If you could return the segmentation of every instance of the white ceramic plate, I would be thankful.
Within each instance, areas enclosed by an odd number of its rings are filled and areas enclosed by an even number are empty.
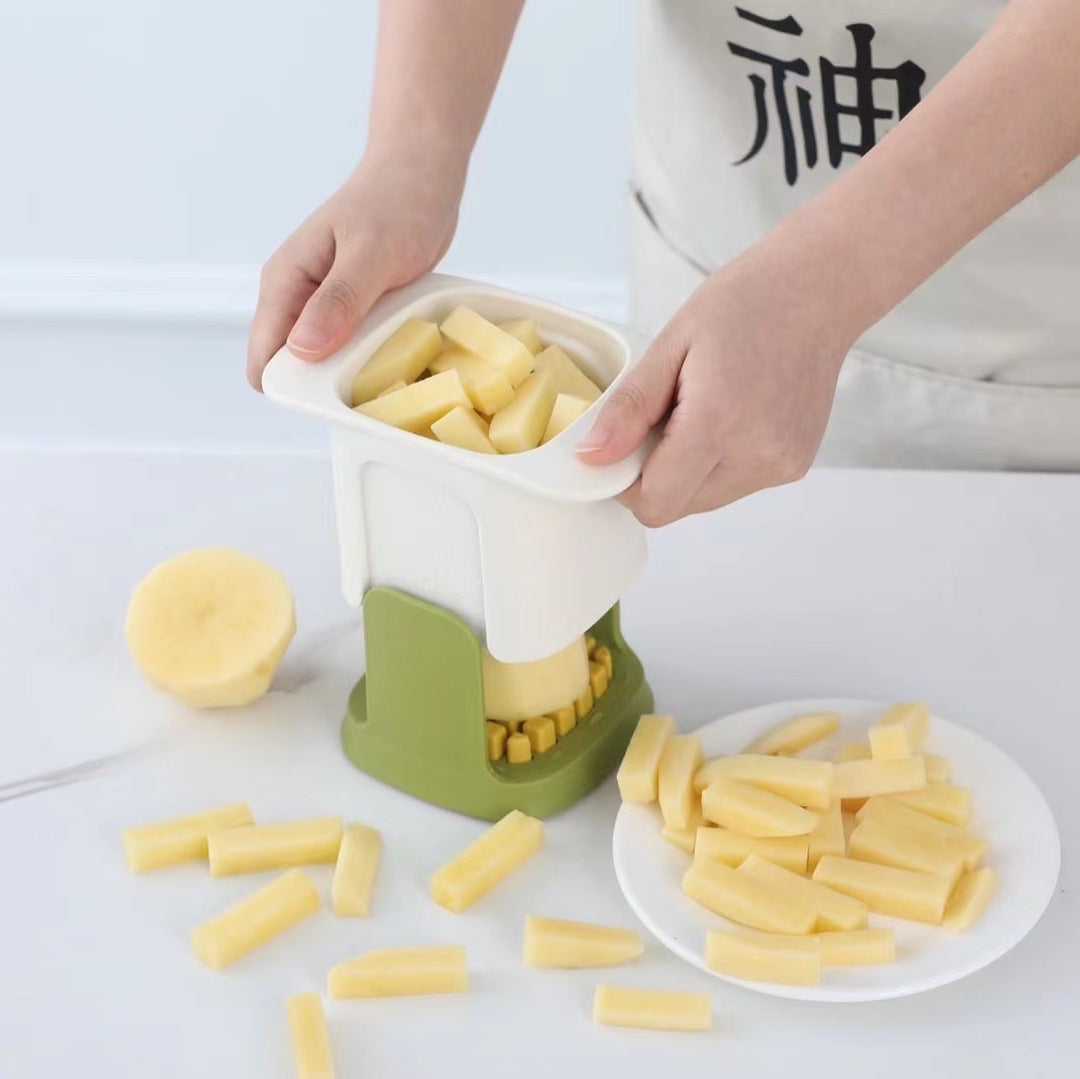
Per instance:
[[[954,982],[986,966],[1018,944],[1037,922],[1054,892],[1060,866],[1060,844],[1055,821],[1045,799],[1027,774],[999,749],[973,732],[935,716],[927,752],[948,757],[954,765],[954,782],[971,787],[975,798],[972,830],[990,841],[986,862],[997,871],[1000,887],[985,914],[970,932],[955,935],[939,928],[871,914],[871,925],[892,926],[896,931],[897,961],[875,966],[825,968],[819,987],[785,986],[716,977],[772,995],[808,1000],[857,1002],[905,996]],[[617,815],[613,839],[614,866],[623,894],[639,918],[668,949],[704,971],[705,930],[733,926],[682,895],[679,884],[690,857],[663,838],[657,807],[624,804]],[[739,751],[767,728],[802,713],[839,712],[844,719],[839,733],[804,756],[831,756],[843,740],[864,739],[867,726],[887,706],[879,702],[837,699],[784,702],[751,709],[715,721],[698,730],[706,758]]]

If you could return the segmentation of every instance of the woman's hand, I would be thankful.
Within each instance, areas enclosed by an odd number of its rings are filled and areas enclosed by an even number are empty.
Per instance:
[[[434,177],[429,168],[411,165],[407,160],[367,158],[346,183],[281,245],[263,268],[257,306],[249,336],[247,371],[252,386],[260,390],[263,368],[284,343],[302,359],[316,361],[326,357],[344,343],[370,308],[386,291],[407,284],[435,266],[450,245],[455,229],[464,175]]]
[[[643,442],[650,428],[663,423],[662,437],[646,461],[641,477],[620,498],[646,526],[659,527],[688,515],[716,509],[763,488],[786,484],[804,476],[814,459],[827,424],[841,364],[854,337],[849,329],[837,328],[827,289],[814,286],[812,266],[808,275],[799,271],[798,258],[790,261],[754,250],[714,273],[681,308],[604,406],[578,451],[584,462],[600,465],[619,461]]]

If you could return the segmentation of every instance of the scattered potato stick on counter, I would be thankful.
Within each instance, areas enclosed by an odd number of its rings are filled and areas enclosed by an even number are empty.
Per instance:
[[[201,860],[207,858],[207,838],[209,831],[253,824],[253,817],[248,804],[243,802],[153,824],[125,828],[123,834],[124,851],[130,868],[137,873],[191,861]]]
[[[813,812],[769,791],[730,777],[721,776],[701,792],[702,812],[706,819],[749,836],[764,838],[808,835],[817,825],[817,817]]]
[[[458,993],[468,991],[468,976],[464,948],[456,946],[375,950],[337,965],[330,970],[328,977],[328,993],[333,998],[363,998]]]
[[[194,953],[207,965],[218,971],[264,944],[319,908],[320,900],[318,889],[302,871],[293,869],[217,916],[195,927],[190,935]]]
[[[329,1033],[321,998],[317,992],[307,992],[288,997],[286,1001],[287,1018],[294,1054],[297,1079],[334,1079],[334,1068]]]
[[[573,921],[527,916],[523,944],[523,957],[526,964],[534,967],[571,968],[575,969],[616,965],[628,962],[640,956],[644,950],[639,934],[631,929],[612,928]]]
[[[982,916],[997,887],[997,876],[988,866],[964,874],[960,879],[946,905],[942,925],[951,932],[962,932],[971,928]]]
[[[926,786],[925,764],[921,756],[895,760],[857,760],[842,762],[834,765],[835,770],[833,784],[834,797],[845,799],[863,798],[918,789]]]
[[[602,1025],[674,1031],[704,1031],[712,1028],[711,1000],[707,994],[671,991],[637,989],[604,985],[600,985],[595,990],[593,1016],[595,1023]]]
[[[814,927],[817,931],[862,929],[867,925],[867,905],[861,900],[834,890],[815,880],[806,878],[757,855],[751,855],[740,866],[738,872],[751,877],[770,889],[778,896],[782,896],[794,903],[812,905],[816,915]]]
[[[336,916],[365,917],[369,914],[371,896],[382,852],[382,838],[377,830],[358,823],[345,824],[332,880],[331,893],[331,907]]]
[[[709,969],[743,980],[792,985],[816,985],[820,982],[821,962],[821,948],[817,937],[757,932],[752,930],[719,931],[715,930],[707,932],[706,945],[706,961]]]
[[[682,887],[685,895],[717,914],[744,925],[771,932],[804,934],[812,931],[817,918],[817,908],[805,897],[782,893],[752,876],[716,860],[697,857],[683,877]]]
[[[216,877],[312,864],[331,863],[337,859],[343,832],[343,824],[340,818],[319,818],[285,824],[255,825],[211,831],[208,836],[208,855],[211,874]]]
[[[798,716],[767,731],[749,744],[743,752],[749,754],[794,754],[830,736],[838,730],[841,717],[836,713],[819,713]]]
[[[804,836],[759,838],[745,835],[727,828],[717,827],[702,827],[698,831],[691,853],[696,857],[714,858],[733,867],[738,867],[752,854],[758,855],[799,874],[806,873],[810,837]]]
[[[835,890],[862,900],[872,912],[940,925],[949,891],[949,883],[946,878],[932,874],[869,863],[830,855],[822,858],[814,872],[813,879]]]
[[[695,776],[694,785],[700,791],[722,776],[737,779],[772,792],[801,806],[816,809],[826,809],[834,797],[832,793],[834,766],[831,762],[806,759],[755,754],[741,754],[717,758],[706,763]]]
[[[643,715],[638,722],[627,748],[617,773],[617,783],[623,801],[644,804],[656,801],[658,794],[658,778],[660,763],[666,746],[674,731],[674,717],[669,715]]]
[[[458,914],[469,907],[538,851],[543,844],[544,826],[540,821],[514,809],[454,859],[433,874],[430,881],[431,895],[435,902]],[[510,742],[516,738],[525,736],[513,735]]]

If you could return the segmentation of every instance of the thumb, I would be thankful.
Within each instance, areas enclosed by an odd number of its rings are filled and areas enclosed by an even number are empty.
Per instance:
[[[328,274],[308,300],[290,332],[286,343],[292,352],[302,359],[316,361],[328,356],[347,340],[383,290],[371,271],[358,256],[344,256],[340,251]]]
[[[622,460],[642,444],[651,428],[660,422],[669,409],[675,390],[685,351],[671,343],[667,334],[653,342],[637,364],[615,389],[595,420],[590,432],[577,447],[578,456],[587,464],[604,465]]]

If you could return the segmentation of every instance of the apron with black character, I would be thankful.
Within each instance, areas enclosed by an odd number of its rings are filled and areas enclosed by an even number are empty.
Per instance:
[[[864,154],[944,76],[983,34],[1007,0],[714,0],[642,0],[640,5],[631,226],[631,316],[638,328],[654,335],[711,270],[735,257]],[[1080,162],[1075,162],[979,236],[858,341],[844,366],[819,463],[920,467],[1080,470]]]

